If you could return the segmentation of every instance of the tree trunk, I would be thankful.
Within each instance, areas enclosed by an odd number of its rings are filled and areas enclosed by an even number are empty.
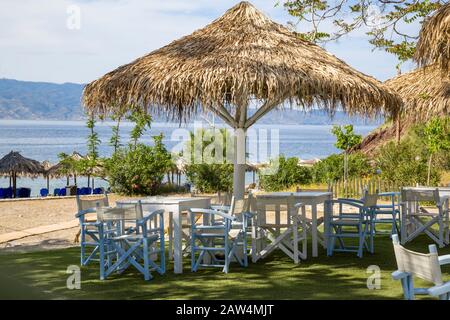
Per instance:
[[[428,167],[427,180],[427,186],[429,186],[430,185],[431,171],[432,158],[432,154],[431,153],[429,159],[428,163]]]
[[[233,186],[233,194],[236,200],[240,199],[244,199],[245,187],[245,165],[246,151],[245,130],[242,128],[236,128],[235,131],[234,158]]]

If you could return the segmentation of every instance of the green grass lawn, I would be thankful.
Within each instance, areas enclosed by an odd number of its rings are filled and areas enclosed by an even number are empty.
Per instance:
[[[396,267],[391,241],[388,236],[378,235],[375,242],[376,253],[372,255],[367,252],[361,260],[352,253],[337,253],[329,258],[322,249],[318,258],[310,258],[296,266],[281,251],[246,268],[232,265],[230,274],[223,274],[218,268],[204,269],[195,273],[190,272],[189,258],[185,258],[185,267],[183,275],[175,275],[171,264],[169,264],[167,273],[163,276],[156,274],[153,280],[146,282],[140,274],[131,269],[121,275],[115,275],[102,282],[98,277],[98,266],[94,263],[81,269],[81,290],[70,290],[66,288],[67,270],[68,265],[79,265],[79,248],[17,254],[0,254],[0,261],[0,298],[13,297],[17,298],[66,299],[402,299],[401,283],[392,280],[390,274]],[[369,275],[366,271],[369,265],[378,265],[381,270],[381,290],[367,290],[366,282]],[[424,236],[415,240],[408,248],[426,253],[431,240]],[[450,267],[443,266],[444,279],[450,280]],[[439,255],[450,254],[450,247],[439,250]]]

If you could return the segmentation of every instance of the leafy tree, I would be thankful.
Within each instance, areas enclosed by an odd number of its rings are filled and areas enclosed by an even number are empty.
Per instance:
[[[95,161],[98,157],[98,147],[101,143],[101,141],[98,136],[98,134],[95,130],[95,124],[96,122],[94,117],[90,116],[87,121],[86,125],[89,130],[89,134],[87,140],[87,148],[88,152],[87,154],[95,163]]]
[[[401,63],[411,58],[414,53],[418,36],[417,28],[411,28],[410,25],[414,23],[422,23],[424,19],[446,2],[441,0],[384,0],[380,1],[372,0],[339,0],[335,1],[327,0],[282,0],[276,1],[276,5],[282,4],[288,13],[297,20],[288,24],[294,29],[298,24],[307,25],[307,31],[298,33],[299,37],[317,43],[322,43],[335,40],[358,29],[364,29],[369,37],[369,41],[375,48],[384,50],[396,56]],[[324,31],[329,24],[333,24],[333,33]]]
[[[316,163],[312,168],[312,178],[314,183],[326,183],[343,179],[344,165],[344,154],[333,154]],[[348,178],[366,177],[372,175],[374,170],[369,162],[369,160],[363,153],[353,153],[348,155],[348,165],[349,169],[348,174]]]
[[[381,147],[376,156],[377,167],[381,170],[380,177],[384,180],[392,182],[398,185],[409,186],[413,186],[417,184],[425,184],[427,180],[427,154],[426,150],[420,147],[418,142],[411,139],[404,139],[398,143],[398,144],[392,141]],[[436,168],[431,168],[430,177],[430,183],[437,185],[440,179],[440,171]]]
[[[347,189],[348,171],[348,150],[352,147],[358,144],[362,141],[362,136],[354,133],[353,129],[353,125],[349,125],[339,126],[334,125],[331,131],[336,137],[336,141],[335,146],[339,149],[344,150],[344,191],[348,190]]]
[[[310,183],[312,179],[311,169],[303,166],[299,166],[298,162],[298,158],[294,157],[288,158],[282,155],[276,159],[270,161],[269,168],[265,170],[260,170],[260,180],[259,182],[262,189],[269,191],[277,191],[286,189],[296,185]]]
[[[435,155],[442,151],[450,151],[450,118],[433,118],[425,125],[423,131],[425,139],[425,144],[427,148],[429,155],[428,161],[427,180],[427,185],[430,185],[431,170],[433,158]]]
[[[207,130],[199,130],[194,134],[192,132],[190,138],[186,145],[183,156],[186,160],[188,164],[186,168],[186,174],[188,181],[194,184],[199,191],[212,193],[224,191],[228,192],[232,190],[233,176],[233,165],[227,158],[227,146],[232,146],[231,141],[232,137],[226,129],[211,129]]]
[[[114,150],[115,153],[120,146],[121,148],[120,135],[120,124],[123,116],[121,114],[117,114],[117,115],[110,116],[113,121],[116,121],[116,125],[112,127],[112,135],[109,141]]]
[[[148,128],[148,130],[151,126],[152,116],[140,110],[134,110],[127,118],[128,120],[133,122],[136,124],[135,125],[131,131],[130,135],[131,139],[131,143],[135,148],[138,142],[138,141],[142,136]]]

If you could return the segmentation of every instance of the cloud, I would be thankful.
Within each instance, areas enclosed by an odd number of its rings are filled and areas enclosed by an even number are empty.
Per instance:
[[[59,82],[88,82],[117,67],[164,45],[205,25],[221,15],[239,1],[213,0],[166,0],[162,1],[150,0],[20,0],[2,0],[0,15],[0,76],[25,80]],[[369,59],[380,58],[385,68],[381,69],[370,64],[361,63],[361,57],[372,55],[370,46],[358,46],[353,42],[365,41],[359,34],[357,38],[342,39],[340,44],[334,44],[327,47],[332,53],[368,74],[374,74],[383,79],[395,74],[395,62],[377,54]],[[285,24],[288,20],[292,20],[281,6],[274,7],[275,0],[257,0],[251,2],[277,22]],[[80,8],[80,29],[71,29],[66,26],[72,15],[66,11],[72,6]]]

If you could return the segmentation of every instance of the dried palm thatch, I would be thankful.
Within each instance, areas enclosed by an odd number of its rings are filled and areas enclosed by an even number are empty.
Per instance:
[[[404,108],[401,119],[400,135],[404,135],[413,124],[427,121],[434,117],[443,116],[450,116],[450,80],[441,76],[440,68],[436,64],[430,66],[424,67],[396,77],[386,81],[385,85],[396,92],[402,97],[404,104]],[[385,126],[376,130],[365,137],[361,143],[353,148],[353,151],[359,150],[365,153],[370,154],[374,153],[378,147],[395,138],[397,133],[395,125],[390,126]]]
[[[10,183],[12,182],[13,194],[14,198],[16,195],[17,177],[24,176],[34,178],[44,173],[44,168],[40,162],[35,160],[24,157],[18,152],[11,151],[0,160],[0,175],[6,176],[10,176]]]
[[[445,76],[449,76],[450,68],[450,3],[446,3],[435,12],[428,20],[424,22],[423,26],[420,32],[419,39],[414,57],[415,60],[422,66],[428,65],[436,63],[439,67]]]
[[[439,66],[435,65],[424,67],[396,77],[385,82],[385,85],[397,93],[402,97],[404,104],[404,114],[402,117],[411,122],[421,122],[426,121],[433,117],[440,116],[446,116],[450,115],[450,79],[441,77]]]
[[[205,27],[110,72],[85,87],[82,101],[89,112],[104,114],[122,111],[128,105],[144,109],[153,108],[180,120],[185,119],[201,109],[213,111],[233,127],[247,128],[271,109],[286,101],[299,104],[305,108],[317,106],[327,109],[331,113],[339,107],[351,114],[377,115],[381,112],[396,113],[401,106],[401,100],[375,79],[359,72],[318,46],[303,40],[283,26],[272,21],[248,2],[242,2],[227,11],[224,15]],[[247,119],[247,107],[252,99],[264,104],[251,118]]]
[[[34,178],[44,173],[44,169],[41,163],[38,161],[24,157],[18,152],[11,151],[0,160],[0,174],[7,175],[25,176]]]

